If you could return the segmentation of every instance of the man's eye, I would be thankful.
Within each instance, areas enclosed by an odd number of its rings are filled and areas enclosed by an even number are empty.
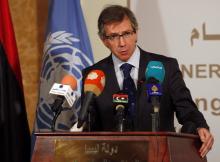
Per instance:
[[[119,36],[117,35],[111,35],[110,38],[112,40],[117,38]]]
[[[127,37],[128,36],[132,33],[128,32],[125,32],[123,35]]]

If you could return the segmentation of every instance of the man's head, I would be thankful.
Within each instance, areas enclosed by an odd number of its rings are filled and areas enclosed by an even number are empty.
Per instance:
[[[136,46],[137,38],[137,34],[136,34],[138,27],[137,21],[134,15],[128,8],[117,5],[111,5],[113,6],[106,7],[101,13],[98,20],[98,27],[99,31],[98,33],[101,39],[107,48],[109,48],[112,53],[118,58],[123,61],[127,61],[130,58],[134,51]]]

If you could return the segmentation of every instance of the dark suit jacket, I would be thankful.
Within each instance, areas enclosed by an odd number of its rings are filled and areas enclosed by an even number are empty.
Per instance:
[[[165,78],[162,84],[162,88],[163,94],[160,101],[161,104],[160,109],[160,131],[175,131],[174,124],[174,112],[176,112],[177,118],[180,124],[183,124],[187,122],[191,122],[195,124],[197,128],[200,127],[209,128],[202,114],[198,110],[195,104],[192,100],[190,92],[183,81],[182,74],[180,70],[176,59],[143,51],[144,50],[140,49],[140,57],[139,72],[138,77],[139,81],[137,87],[137,93],[136,116],[134,122],[134,127],[130,130],[137,131],[151,131],[151,117],[152,105],[148,101],[148,97],[146,91],[145,71],[149,61],[159,61],[163,63],[165,70]],[[83,72],[83,84],[85,78],[90,71],[96,69],[102,70],[105,74],[106,81],[104,89],[100,96],[96,97],[93,104],[92,113],[93,120],[92,121],[92,131],[114,131],[116,127],[115,118],[115,112],[112,101],[112,95],[116,93],[120,90],[116,77],[113,63],[111,55],[110,56],[102,60],[90,67],[86,68]],[[82,94],[82,103],[84,98]]]

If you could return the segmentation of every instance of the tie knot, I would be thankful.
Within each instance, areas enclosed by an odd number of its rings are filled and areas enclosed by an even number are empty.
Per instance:
[[[121,65],[120,68],[123,72],[125,78],[128,78],[130,75],[131,70],[133,66],[133,65],[126,63],[125,63]]]

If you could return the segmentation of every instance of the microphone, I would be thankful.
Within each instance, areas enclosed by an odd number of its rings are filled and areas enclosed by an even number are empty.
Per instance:
[[[113,104],[115,108],[116,114],[116,119],[118,124],[117,125],[117,129],[119,132],[123,132],[124,130],[125,113],[125,108],[127,107],[128,101],[128,94],[122,93],[124,92],[120,92],[116,94],[113,94]]]
[[[165,76],[165,70],[163,65],[162,62],[158,61],[150,61],[147,66],[145,74],[146,80],[147,80],[152,77],[153,78],[154,78],[159,81],[160,84],[162,84]]]
[[[77,83],[76,79],[72,76],[71,75],[67,75],[63,77],[60,84],[58,83],[54,83],[49,93],[50,94],[56,96],[56,98],[54,102],[51,106],[52,111],[55,113],[54,118],[53,118],[51,127],[52,131],[54,131],[55,125],[56,120],[60,113],[61,113],[62,109],[62,107],[72,107],[76,99],[76,96],[73,90],[74,88],[74,91],[77,87]]]
[[[147,66],[145,73],[145,77],[147,81],[147,91],[149,102],[152,102],[153,105],[157,105],[157,102],[159,102],[159,97],[162,96],[162,90],[161,85],[163,82],[165,76],[165,72],[164,67],[162,63],[163,62],[157,61],[150,61]]]
[[[162,96],[162,90],[161,85],[160,85],[158,80],[153,77],[149,78],[147,81],[147,85],[146,85],[147,87],[148,101],[151,102],[154,107],[154,112],[158,112],[160,110],[158,110],[159,108],[160,96]]]
[[[152,131],[158,131],[159,129],[159,118],[160,102],[160,98],[162,95],[162,93],[161,82],[162,84],[165,76],[165,72],[163,64],[159,61],[150,61],[147,66],[146,70],[145,75],[147,82],[147,88],[148,100],[153,106],[153,113],[151,114],[152,118]]]
[[[104,88],[105,84],[105,75],[103,71],[99,70],[92,70],[87,76],[85,80],[84,87],[84,93],[85,95],[84,100],[81,107],[79,115],[78,120],[77,128],[80,128],[84,123],[87,117],[87,114],[89,110],[89,108],[94,98],[95,97],[99,96],[102,92]]]
[[[77,87],[77,83],[76,79],[72,76],[71,75],[67,75],[63,77],[60,84],[58,83],[54,83],[49,93],[50,94],[54,96],[56,96],[56,98],[54,102],[51,107],[51,108],[53,111],[57,111],[61,105],[65,106],[66,107],[72,107],[76,99],[76,97],[74,91]]]

